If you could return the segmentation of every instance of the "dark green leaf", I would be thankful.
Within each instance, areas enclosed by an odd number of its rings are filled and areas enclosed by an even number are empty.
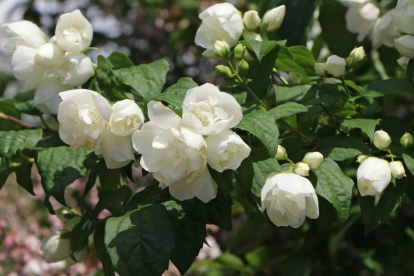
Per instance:
[[[263,57],[265,57],[268,53],[280,45],[275,41],[268,41],[270,40],[265,41],[249,40],[245,40],[247,41],[243,41],[243,45],[245,46],[250,50],[254,52],[260,64],[262,61]]]
[[[7,115],[17,118],[17,119],[21,119],[21,114],[19,110],[15,107],[16,101],[13,99],[6,99],[0,98],[0,112],[1,112]],[[20,125],[14,122],[4,119],[0,118],[0,131],[17,130],[21,129]]]
[[[253,183],[252,188],[252,192],[255,196],[260,197],[261,195],[261,191],[269,174],[273,172],[281,172],[282,170],[277,160],[273,158],[270,158],[265,160],[253,163],[254,173]]]
[[[70,242],[71,250],[72,252],[76,252],[81,250],[88,245],[88,240],[90,233],[91,235],[92,227],[92,222],[86,218],[82,217],[82,219],[72,230],[70,234]]]
[[[233,95],[236,100],[240,105],[245,103],[246,101],[247,96],[247,92],[240,92],[242,93],[233,94]]]
[[[96,250],[96,254],[98,258],[102,263],[105,276],[115,276],[115,271],[112,264],[110,257],[105,246],[104,239],[105,233],[105,229],[104,227],[100,227],[95,231],[94,236],[94,245]]]
[[[233,203],[230,195],[224,195],[219,187],[216,198],[212,200],[206,204],[207,214],[208,217],[207,222],[209,224],[214,224],[228,231],[231,231],[232,227],[231,211],[231,207]]]
[[[99,196],[99,201],[92,213],[92,217],[96,218],[102,210],[106,209],[116,216],[120,215],[122,209],[124,205],[127,201],[132,195],[131,189],[126,185],[124,185],[115,190],[111,190],[103,192]]]
[[[35,195],[34,191],[33,190],[33,182],[31,177],[32,163],[28,163],[18,167],[13,168],[16,174],[16,180],[18,184],[31,194]]]
[[[154,204],[150,206],[127,214],[122,217],[108,219],[105,228],[105,244],[115,270],[122,276],[134,276],[138,273],[142,276],[147,276],[162,275],[168,268],[171,252],[174,247],[174,235],[173,228],[167,210],[160,204]]]
[[[253,180],[254,172],[253,165],[252,161],[250,157],[248,157],[242,162],[238,169],[233,171],[236,181],[236,189],[238,197],[249,197],[251,194]]]
[[[411,82],[410,82],[405,79],[399,79],[394,78],[385,80],[376,81],[369,84],[362,90],[361,96],[377,98],[375,97],[381,97],[385,95],[404,93],[408,93],[413,94],[414,90]]]
[[[127,55],[121,52],[117,51],[115,51],[107,58],[113,66],[114,69],[128,68],[134,66],[134,65],[131,60],[127,57]]]
[[[276,103],[279,105],[286,103],[293,102],[299,102],[303,97],[304,85],[273,85],[273,86],[275,90]]]
[[[199,86],[190,78],[186,77],[184,78],[180,78],[177,83],[171,86],[164,91],[164,93],[160,94],[153,99],[153,100],[164,101],[172,105],[177,107],[181,107],[187,92],[189,89]]]
[[[371,140],[372,142],[375,131],[376,126],[379,124],[380,120],[378,119],[351,119],[349,120],[343,120],[341,123],[341,127],[342,127],[348,132],[353,128],[359,128],[365,132]]]
[[[209,168],[210,173],[212,177],[225,196],[230,195],[233,190],[233,171],[231,170],[226,170],[221,173],[220,173],[213,169]]]
[[[356,156],[363,154],[369,154],[369,147],[359,139],[350,136],[340,135],[333,136],[329,136],[318,143],[315,150],[321,152],[325,158],[329,158],[336,161],[343,161],[350,158],[354,158]]]
[[[291,103],[286,103],[278,106],[268,111],[269,114],[276,120],[283,118],[289,117],[296,114],[303,113],[308,111],[308,108],[303,105],[293,102],[289,102]]]
[[[99,166],[100,166],[98,174],[98,180],[97,185],[99,193],[102,193],[114,190],[116,190],[122,186],[128,184],[128,179],[126,173],[121,169],[109,169],[107,168],[105,163],[100,163]]]
[[[19,111],[23,113],[35,116],[41,116],[42,114],[37,108],[35,104],[34,104],[32,100],[28,100],[30,101],[22,102],[18,102],[14,104],[15,108]]]
[[[306,105],[317,105],[322,104],[326,107],[330,106],[335,102],[339,100],[344,100],[347,98],[344,92],[342,87],[336,84],[323,84],[319,85],[313,85],[302,99],[301,104]]]
[[[275,63],[275,67],[279,70],[286,71],[284,72],[294,73],[299,76],[302,77],[312,76],[316,75],[314,68],[315,64],[315,59],[313,55],[306,47],[302,46],[293,46],[289,48],[282,46]]]

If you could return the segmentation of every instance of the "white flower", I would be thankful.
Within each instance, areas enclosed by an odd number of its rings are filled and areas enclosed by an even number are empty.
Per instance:
[[[310,168],[308,164],[303,162],[299,162],[298,164],[297,162],[295,169],[295,173],[302,176],[309,176],[309,172]]]
[[[134,101],[127,99],[117,102],[112,106],[113,112],[110,118],[109,123],[110,128],[113,133],[119,136],[128,136],[133,134],[144,122],[144,116],[141,109]]]
[[[89,254],[89,250],[88,246],[87,246],[82,249],[78,251],[74,252],[74,255],[73,253],[75,260],[76,258],[76,261],[80,262],[84,262],[87,258]]]
[[[105,160],[106,166],[110,169],[114,169],[122,167],[126,165],[134,159],[134,153],[132,145],[131,136],[120,136],[116,135],[110,130],[106,128],[102,133],[100,141],[98,146],[96,147],[95,152],[98,155],[102,154]]]
[[[264,32],[268,32],[273,31],[279,29],[283,22],[284,17],[286,13],[286,9],[285,5],[283,5],[278,7],[274,8],[266,13],[263,18],[262,21],[262,27]]]
[[[316,73],[320,76],[325,77],[327,73],[326,70],[326,63],[315,63],[315,64],[314,68]]]
[[[56,73],[63,79],[63,84],[74,86],[78,86],[82,85],[91,78],[94,74],[94,70],[92,62],[90,58],[84,54],[79,53],[75,54],[71,54],[65,55],[55,69]]]
[[[232,95],[220,91],[216,86],[207,83],[201,86],[193,88],[188,90],[183,103],[183,120],[186,125],[192,129],[203,135],[217,134],[223,130],[231,128],[237,125],[241,120],[243,116],[240,104],[235,99]]]
[[[343,1],[348,3],[349,7],[346,14],[346,24],[348,30],[354,33],[359,33],[357,38],[360,42],[364,40],[371,32],[375,25],[380,13],[380,9],[372,3],[367,1]]]
[[[392,13],[392,17],[394,25],[395,25],[400,32],[414,35],[414,1],[412,0],[399,0],[396,7],[394,12]]]
[[[252,31],[246,30],[243,31],[243,36],[245,40],[250,40],[263,41],[262,37],[258,34]]]
[[[402,179],[405,175],[406,176],[404,167],[401,161],[393,161],[389,163],[389,165],[391,172],[392,176],[398,179]]]
[[[387,132],[380,130],[381,131],[376,131],[374,134],[374,140],[373,142],[376,147],[381,150],[383,150],[389,147],[391,143],[391,139]]]
[[[59,46],[64,50],[68,52],[75,53],[81,52],[90,46],[93,36],[93,28],[89,21],[85,18],[79,10],[76,10],[71,13],[62,14],[59,18],[56,28],[55,35],[56,40]]]
[[[243,17],[243,21],[244,25],[248,30],[252,31],[260,25],[261,20],[259,16],[257,11],[252,10],[247,12],[246,12]]]
[[[94,149],[98,141],[101,137],[101,133],[105,130],[106,125],[105,121],[109,119],[112,113],[112,108],[106,99],[96,92],[90,90],[80,89],[68,91],[59,94],[63,100],[59,107],[58,117],[59,125],[59,136],[65,143],[70,145],[74,148],[78,148],[84,146],[89,150]]]
[[[60,230],[51,233],[44,242],[41,247],[45,259],[47,263],[51,263],[60,261],[65,259],[70,256],[70,231]]]
[[[212,52],[214,45],[217,40],[226,41],[232,48],[238,41],[244,28],[243,21],[240,13],[232,4],[226,3],[222,3],[211,6],[199,15],[203,22],[202,23],[196,34],[195,43],[200,46],[207,49],[205,52]]]
[[[73,86],[63,84],[59,77],[55,75],[51,75],[42,80],[38,85],[36,89],[36,93],[33,101],[41,111],[45,114],[58,114],[59,105],[62,101],[61,96],[60,98],[59,93],[65,91],[73,89]]]
[[[20,21],[6,24],[2,25],[5,27],[5,36],[8,41],[5,46],[6,49],[14,51],[19,46],[24,46],[33,48],[37,49],[38,48],[47,42],[46,37],[37,25],[29,21]]]
[[[384,160],[374,157],[368,157],[359,167],[357,171],[357,182],[358,188],[362,196],[370,195],[371,196],[379,195],[388,185],[391,179],[391,171],[388,162]]]
[[[322,163],[324,159],[323,155],[319,152],[314,152],[310,153],[307,153],[303,159],[303,162],[307,163],[309,165],[310,169],[317,169]]]
[[[300,227],[303,223],[306,216],[312,219],[315,219],[319,217],[319,211],[318,200],[314,188],[309,180],[296,174],[290,173],[271,174],[267,179],[261,193],[262,210],[265,210],[271,221],[277,226],[290,226],[294,228]]]
[[[240,165],[243,160],[249,156],[251,149],[237,134],[232,131],[228,130],[224,130],[217,135],[211,135],[206,138],[207,150],[207,157],[208,163],[211,167],[219,172],[222,172],[227,169],[236,170]]]
[[[398,59],[397,62],[404,71],[407,71],[409,60],[410,62],[410,58],[404,57],[402,57]]]
[[[346,63],[345,59],[335,55],[331,55],[327,60],[326,65],[326,69],[328,73],[336,77],[340,77],[341,76],[345,73],[346,67]]]
[[[148,114],[150,121],[144,124],[141,129],[136,131],[132,137],[133,145],[136,151],[142,154],[140,164],[146,170],[153,173],[153,177],[160,182],[161,187],[169,187],[170,194],[178,200],[185,200],[197,197],[205,203],[216,197],[217,191],[217,185],[211,177],[207,166],[206,143],[201,135],[187,128],[182,126],[181,118],[172,111],[159,102],[152,101],[148,103]]]
[[[378,48],[383,45],[387,46],[388,47],[394,47],[394,39],[396,35],[396,33],[394,25],[392,19],[392,14],[393,10],[386,12],[381,18],[380,17],[377,21],[374,27],[372,35],[372,43],[373,47]]]
[[[414,36],[410,35],[404,35],[395,40],[395,45],[398,51],[405,57],[410,58],[414,58]]]
[[[54,44],[50,43],[47,43],[40,46],[34,58],[35,63],[44,67],[49,68],[53,68],[57,66],[61,60],[64,54],[64,53],[60,47]]]

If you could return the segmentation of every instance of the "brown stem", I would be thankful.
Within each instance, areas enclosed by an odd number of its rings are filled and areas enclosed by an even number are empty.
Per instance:
[[[1,112],[0,113],[0,118],[8,120],[18,124],[22,126],[23,127],[30,129],[35,129],[38,127],[35,127],[24,122],[14,117],[8,115]]]

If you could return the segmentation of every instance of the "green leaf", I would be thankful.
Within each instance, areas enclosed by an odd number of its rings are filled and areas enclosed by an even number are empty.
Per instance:
[[[21,114],[19,110],[15,107],[16,101],[13,99],[6,99],[0,98],[0,112],[1,112],[7,115],[14,117],[18,119],[21,119]],[[21,129],[21,126],[11,121],[4,119],[0,118],[0,131],[17,130]]]
[[[162,59],[148,64],[144,64],[137,66],[133,66],[129,68],[118,69],[114,71],[115,76],[122,82],[128,85],[140,94],[144,99],[148,101],[152,99],[161,94],[164,85],[166,80],[166,75],[170,67],[168,63],[165,59]]]
[[[81,221],[73,228],[70,234],[70,242],[71,250],[72,252],[76,252],[81,250],[86,246],[88,245],[88,238],[92,231],[92,222],[86,218],[82,217]]]
[[[228,231],[231,231],[232,227],[231,211],[231,207],[233,203],[230,195],[224,195],[219,187],[216,198],[210,201],[206,204],[207,216],[207,224],[214,224]]]
[[[126,97],[122,95],[118,89],[118,86],[114,76],[113,65],[109,60],[102,56],[98,56],[98,63],[97,67],[95,71],[95,76],[91,83],[93,89],[102,94],[111,101],[114,102],[120,99],[125,99]]]
[[[127,55],[121,52],[117,51],[115,51],[107,58],[110,63],[112,64],[114,69],[118,69],[127,68],[134,66],[134,65]]]
[[[278,42],[274,41],[264,40],[266,41],[249,40],[245,40],[244,42],[243,40],[243,45],[247,47],[250,50],[254,52],[259,62],[260,63],[261,63],[264,56],[265,56],[271,51],[275,48],[279,46]]]
[[[13,168],[16,174],[16,180],[19,185],[31,194],[35,195],[34,191],[33,190],[33,182],[31,178],[32,163],[28,163],[18,167]]]
[[[233,190],[233,180],[234,176],[232,170],[226,170],[221,173],[220,173],[213,169],[209,167],[209,170],[212,177],[219,187],[223,193],[226,196],[231,194]]]
[[[233,94],[233,96],[240,105],[244,104],[246,102],[247,96],[247,92],[240,92],[242,93]]]
[[[198,86],[191,78],[185,77],[184,78],[180,78],[177,83],[171,86],[164,91],[164,93],[160,94],[153,99],[153,100],[164,101],[176,107],[181,107],[187,92],[190,89]]]
[[[250,157],[248,157],[242,162],[238,169],[233,171],[233,173],[237,183],[236,185],[236,189],[238,197],[249,197],[251,194],[253,180],[254,172],[253,165],[252,161]]]
[[[96,155],[92,152],[87,151],[84,147],[76,149],[63,146],[64,147],[52,148],[39,152],[37,157],[36,162],[41,178],[42,185],[47,195],[51,195],[63,205],[66,205],[64,194],[66,187],[82,176],[85,176],[88,170],[96,161]]]
[[[303,94],[304,86],[306,85],[273,85],[273,86],[275,90],[276,103],[279,105],[286,103],[294,102],[298,102],[303,98]]]
[[[404,162],[407,168],[411,173],[413,176],[414,174],[414,154],[412,153],[410,154],[402,154],[402,156],[404,160]]]
[[[356,156],[363,154],[369,154],[369,146],[362,142],[361,140],[354,137],[343,135],[336,135],[334,136],[329,136],[318,143],[315,150],[321,152],[325,158],[329,158],[336,161],[343,161],[347,159],[353,158]]]
[[[126,173],[121,169],[109,169],[107,168],[105,163],[103,162],[99,164],[98,180],[97,185],[99,194],[116,190],[120,188],[120,187],[128,184],[128,179]]]
[[[110,257],[105,246],[104,240],[105,232],[105,227],[100,227],[95,231],[93,240],[96,251],[96,254],[98,258],[102,263],[105,276],[115,276],[115,271],[112,264]]]
[[[278,56],[275,63],[275,67],[279,70],[286,71],[284,72],[294,73],[300,77],[315,76],[316,74],[314,68],[316,62],[314,57],[311,51],[309,51],[306,47],[302,46],[293,46],[288,48],[286,47],[282,47],[278,54]]]
[[[349,120],[343,120],[341,123],[341,127],[345,129],[348,133],[352,128],[359,128],[365,132],[371,140],[372,142],[375,131],[376,126],[379,124],[380,120],[378,119],[351,119]]]
[[[57,135],[53,135],[45,139],[39,141],[36,145],[35,149],[37,150],[50,148],[52,147],[67,146],[67,144],[62,141],[59,136],[59,134],[55,134]]]
[[[290,117],[290,116],[306,112],[308,111],[308,108],[303,105],[293,102],[289,102],[291,103],[286,103],[278,106],[268,111],[269,114],[276,120],[283,118]]]
[[[277,152],[278,144],[279,131],[274,121],[274,118],[266,111],[259,109],[248,114],[244,116],[242,120],[235,128],[247,131],[259,138],[265,146],[269,152],[270,156],[275,156]]]
[[[105,230],[105,244],[115,270],[122,276],[133,276],[138,274],[141,276],[147,276],[162,275],[168,268],[170,256],[174,246],[174,234],[172,225],[166,208],[160,204],[154,204],[150,206],[127,214],[122,217],[113,218],[109,218],[106,223]]]
[[[398,180],[396,185],[389,184],[388,186],[382,194],[377,196],[364,196],[359,195],[359,200],[361,211],[365,226],[364,233],[366,235],[376,228],[384,219],[388,217],[395,208],[400,205],[406,186],[406,179],[401,179],[403,180]]]
[[[159,187],[159,183],[153,183],[145,188],[145,189],[135,194],[126,202],[124,207],[122,211],[122,215],[123,215],[130,211],[142,208],[153,203],[161,203],[173,199],[169,193],[168,189],[162,189]]]
[[[120,214],[123,207],[126,203],[128,199],[132,196],[132,192],[128,185],[124,185],[115,190],[111,190],[103,192],[99,196],[99,201],[92,213],[92,218],[96,218],[102,210],[106,209],[116,216]]]
[[[321,196],[327,200],[333,205],[337,212],[337,218],[339,223],[342,224],[348,219],[352,197],[352,189],[354,185],[353,180],[344,174],[338,164],[326,157],[324,161],[318,169],[313,170],[313,171],[317,177],[316,193]]]
[[[277,160],[273,158],[270,158],[265,160],[256,162],[253,163],[254,172],[254,176],[252,188],[252,192],[255,196],[260,198],[261,196],[261,191],[269,174],[273,172],[281,172],[282,170]]]
[[[381,97],[385,95],[404,93],[408,93],[413,94],[414,92],[413,86],[411,82],[410,82],[405,79],[400,79],[393,78],[385,80],[377,81],[368,84],[363,90],[360,96],[370,97],[374,98]]]
[[[33,149],[37,143],[42,137],[42,129],[37,129],[33,130],[9,131],[0,131],[0,172],[9,168],[11,159],[17,150],[29,149]]]
[[[23,113],[35,116],[40,116],[43,114],[37,108],[35,104],[34,104],[32,100],[28,100],[30,101],[22,102],[16,102],[14,105],[17,110]]]
[[[183,276],[191,266],[194,260],[198,255],[200,250],[203,246],[203,244],[207,235],[205,222],[194,211],[201,207],[193,206],[198,203],[198,205],[204,205],[200,201],[185,201],[181,202],[169,201],[163,204],[167,210],[174,230],[175,246],[171,253],[170,259]],[[205,206],[201,206],[202,209]]]
[[[301,104],[306,105],[317,105],[322,104],[326,107],[330,106],[335,102],[339,100],[343,100],[347,99],[342,87],[336,84],[322,84],[320,85],[313,85],[302,99]]]

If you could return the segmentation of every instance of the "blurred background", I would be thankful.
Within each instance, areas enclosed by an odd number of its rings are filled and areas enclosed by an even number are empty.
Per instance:
[[[262,217],[245,209],[236,201],[233,207],[233,230],[229,232],[216,227],[208,226],[209,237],[195,264],[187,275],[292,275],[414,275],[414,207],[407,198],[389,220],[367,236],[363,236],[363,225],[358,204],[352,210],[350,220],[341,227],[325,225],[319,220],[307,220],[300,229],[271,227]],[[94,27],[93,46],[100,50],[89,50],[88,54],[95,63],[98,55],[108,56],[113,51],[125,52],[136,65],[166,58],[171,66],[166,86],[173,84],[181,77],[192,77],[199,85],[208,82],[218,84],[224,80],[216,77],[214,69],[219,62],[201,57],[203,50],[194,44],[195,34],[201,22],[198,17],[199,13],[218,1],[181,0],[0,0],[0,24],[26,19],[38,24],[50,39],[59,15],[79,8]],[[39,246],[51,231],[63,228],[57,217],[48,214],[42,203],[44,197],[38,179],[32,179],[37,185],[36,196],[31,196],[17,185],[12,185],[16,178],[12,175],[0,192],[0,275],[104,275],[95,254],[90,255],[85,263],[79,264],[65,263],[45,264]],[[287,5],[287,14],[281,29],[269,38],[274,39],[287,39],[287,45],[305,45],[311,50],[317,60],[321,60],[331,53],[346,57],[355,46],[363,45],[367,53],[371,54],[371,42],[367,39],[358,44],[355,34],[350,33],[345,26],[346,7],[334,0],[228,0],[242,12],[253,9],[258,10],[261,16],[269,9],[283,4]],[[13,98],[17,101],[24,101],[33,98],[33,92],[20,93],[20,84],[13,76],[7,64],[8,53],[4,46],[3,28],[0,28],[0,97]],[[389,77],[404,74],[396,63],[399,53],[394,49],[383,46],[378,49],[380,61]],[[369,58],[348,77],[360,85],[373,80],[381,79],[381,73],[373,67],[373,60]],[[67,196],[73,198],[72,203],[76,206],[76,199],[84,188],[85,179],[81,178],[66,189]],[[147,181],[137,168],[134,172],[135,183],[129,183],[132,189],[137,192]],[[412,108],[406,108],[399,111],[402,117],[412,121]],[[91,206],[97,203],[97,193],[95,189],[87,196]],[[35,125],[40,123],[39,118],[24,115],[23,120]],[[179,275],[176,269],[172,268],[164,275]],[[284,75],[292,82],[298,81],[294,75]]]

